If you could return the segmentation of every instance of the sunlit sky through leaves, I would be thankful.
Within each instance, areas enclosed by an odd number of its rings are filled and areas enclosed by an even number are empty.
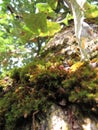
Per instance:
[[[0,0],[0,3],[2,3],[2,0]]]

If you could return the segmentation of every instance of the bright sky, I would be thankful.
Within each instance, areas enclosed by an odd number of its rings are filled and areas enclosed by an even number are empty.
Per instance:
[[[2,3],[2,0],[0,0],[0,3]]]

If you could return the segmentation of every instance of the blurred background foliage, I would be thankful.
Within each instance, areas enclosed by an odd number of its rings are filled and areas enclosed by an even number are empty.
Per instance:
[[[5,70],[9,70],[14,67],[17,66],[21,66],[33,61],[34,57],[36,57],[40,55],[43,50],[45,45],[54,34],[58,32],[63,28],[70,25],[72,23],[68,22],[73,19],[72,14],[69,8],[66,3],[62,0],[17,0],[19,1],[13,0],[7,0],[3,1],[1,0],[0,5],[0,55],[0,72],[4,71]],[[86,11],[86,17],[93,18],[91,17],[97,18],[98,16],[98,9],[97,4],[98,4],[97,0],[91,1],[93,0],[88,0],[89,3],[85,4],[85,8],[89,8],[90,9]],[[92,13],[94,14],[92,17]],[[93,12],[95,11],[96,13]]]

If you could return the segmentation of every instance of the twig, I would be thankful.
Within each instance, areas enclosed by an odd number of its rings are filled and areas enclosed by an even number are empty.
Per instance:
[[[32,116],[32,130],[36,130],[35,117],[35,116],[39,111],[38,110],[34,112]]]

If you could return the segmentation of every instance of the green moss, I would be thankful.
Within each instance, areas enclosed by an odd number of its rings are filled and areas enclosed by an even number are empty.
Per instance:
[[[6,122],[5,124],[6,130],[13,130],[16,122],[17,122],[19,118],[27,116],[26,118],[31,115],[32,112],[38,111],[42,113],[47,112],[49,106],[54,103],[59,103],[60,100],[65,99],[67,103],[68,102],[72,103],[73,104],[85,103],[85,102],[89,104],[91,99],[92,100],[94,101],[94,99],[98,93],[98,88],[97,90],[98,84],[98,77],[96,71],[91,69],[88,65],[89,64],[84,64],[74,71],[66,71],[62,68],[58,67],[61,65],[57,62],[55,63],[50,61],[46,63],[42,61],[40,62],[34,62],[34,64],[30,64],[22,68],[16,68],[12,71],[11,72],[11,77],[13,81],[13,83],[9,90],[3,94],[2,98],[0,98],[0,115],[5,117]],[[91,108],[95,108],[97,106],[94,104],[92,104],[89,111],[93,111],[92,110]]]

